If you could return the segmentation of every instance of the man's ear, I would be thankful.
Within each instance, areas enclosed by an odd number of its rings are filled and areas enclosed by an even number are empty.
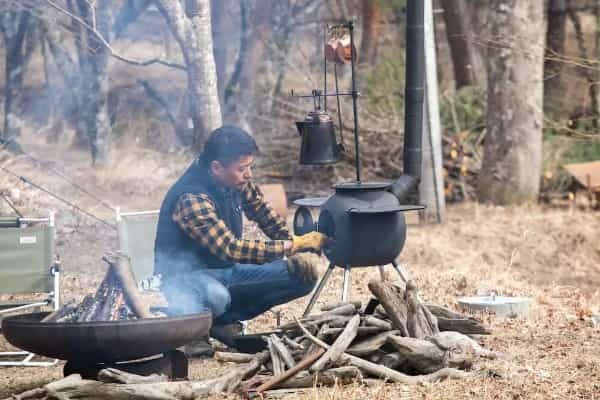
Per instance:
[[[222,164],[217,160],[213,160],[210,164],[210,168],[213,175],[217,176],[221,176],[223,173],[224,168]]]

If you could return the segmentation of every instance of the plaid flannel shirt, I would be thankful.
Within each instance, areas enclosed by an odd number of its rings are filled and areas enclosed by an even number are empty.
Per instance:
[[[265,203],[261,192],[253,183],[249,183],[241,190],[242,198],[242,208],[248,219],[256,222],[271,241],[239,239],[231,231],[222,219],[218,217],[216,206],[207,194],[184,194],[179,197],[172,215],[173,220],[191,237],[212,254],[226,261],[241,263],[263,264],[284,257],[284,240],[291,238],[285,222],[270,206]]]

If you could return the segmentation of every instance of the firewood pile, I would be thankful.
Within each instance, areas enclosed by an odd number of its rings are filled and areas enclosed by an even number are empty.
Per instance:
[[[469,139],[469,131],[464,131],[456,134],[451,137],[443,136],[443,161],[444,189],[445,197],[448,202],[459,202],[476,198],[476,184],[478,175],[481,168],[481,137],[474,144]]]
[[[447,378],[460,379],[472,376],[470,370],[478,359],[494,359],[498,354],[484,348],[468,335],[483,335],[491,333],[480,321],[460,314],[441,306],[422,303],[414,284],[398,285],[383,281],[370,281],[369,288],[374,297],[364,308],[358,301],[323,306],[320,313],[282,325],[277,333],[266,336],[267,349],[255,354],[215,352],[215,360],[242,364],[218,378],[196,381],[168,382],[166,377],[157,375],[144,377],[113,369],[101,370],[97,381],[84,380],[76,374],[15,397],[21,399],[91,399],[135,397],[141,399],[174,399],[195,398],[226,393],[241,393],[247,398],[252,398],[299,391],[316,386],[327,386],[357,382],[369,385],[377,379],[409,385],[436,382]]]
[[[41,322],[70,323],[100,321],[133,320],[140,318],[147,318],[152,316],[140,299],[136,284],[131,271],[128,258],[121,254],[107,254],[102,259],[109,265],[105,276],[94,295],[86,295],[79,304],[67,304],[58,310],[45,317]]]
[[[247,383],[246,392],[259,394],[272,389],[291,389],[347,383],[372,378],[407,384],[434,382],[448,378],[463,378],[469,376],[468,371],[478,358],[496,358],[497,354],[482,347],[468,335],[490,334],[489,330],[478,320],[467,317],[441,306],[423,304],[419,298],[415,285],[410,282],[404,287],[381,281],[371,281],[368,286],[374,297],[363,310],[361,303],[341,303],[322,307],[321,313],[297,320],[281,327],[282,334],[271,334],[267,339],[270,360],[264,366],[268,375],[257,375]],[[247,361],[242,354],[216,352],[215,358],[224,361]]]

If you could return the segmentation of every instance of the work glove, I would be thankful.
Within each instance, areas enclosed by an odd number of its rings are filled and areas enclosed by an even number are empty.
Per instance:
[[[303,252],[308,251],[320,254],[321,250],[327,242],[327,236],[319,232],[314,231],[300,236],[292,235],[292,246],[289,254],[295,254],[299,252]]]

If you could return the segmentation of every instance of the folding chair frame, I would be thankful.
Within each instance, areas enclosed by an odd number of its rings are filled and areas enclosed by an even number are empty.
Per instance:
[[[57,260],[49,268],[49,272],[53,278],[53,291],[49,293],[48,299],[1,310],[0,311],[0,317],[5,314],[9,314],[18,311],[50,305],[52,305],[54,312],[60,308],[60,266]],[[15,351],[13,352],[0,352],[0,357],[15,358],[20,356],[24,357],[20,360],[12,361],[0,361],[0,366],[27,366],[37,367],[52,366],[57,364],[59,360],[47,361],[32,361],[36,354],[25,351]],[[51,227],[55,227],[54,213],[50,213],[49,218],[19,218],[19,222],[26,223],[46,223]]]

